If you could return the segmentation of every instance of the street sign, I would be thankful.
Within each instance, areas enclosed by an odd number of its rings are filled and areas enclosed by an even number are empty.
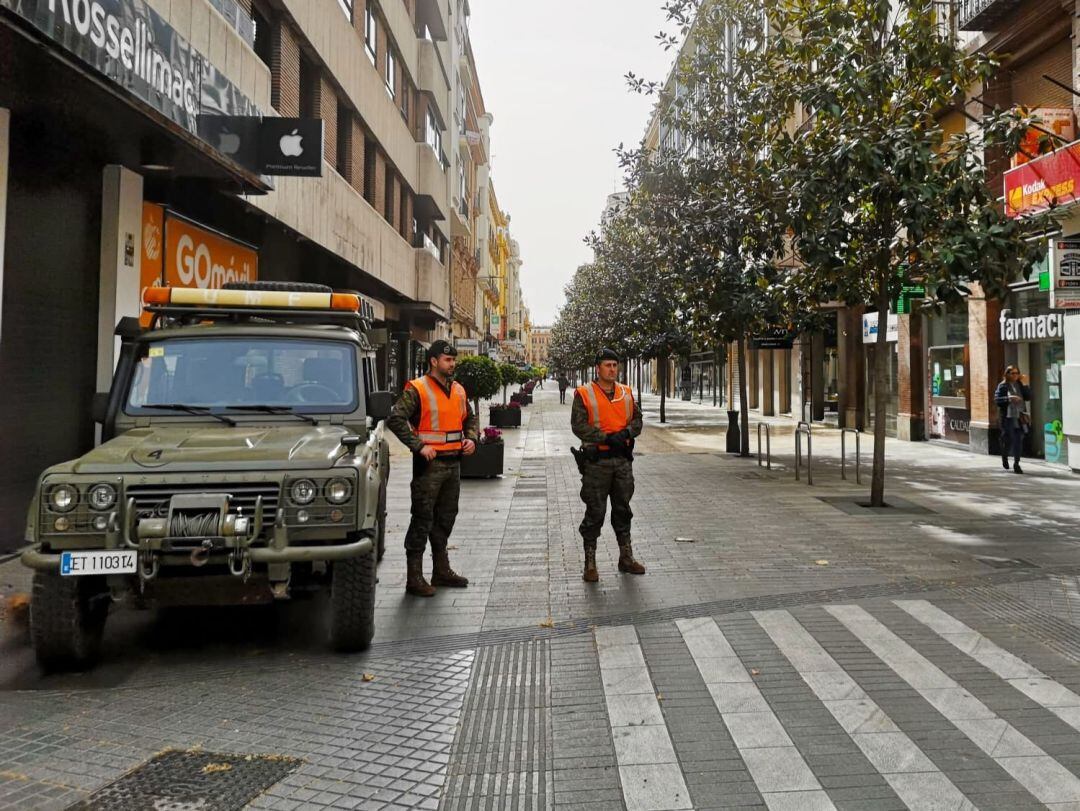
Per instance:
[[[1051,239],[1050,252],[1051,256],[1050,305],[1051,309],[1080,309],[1080,237]]]

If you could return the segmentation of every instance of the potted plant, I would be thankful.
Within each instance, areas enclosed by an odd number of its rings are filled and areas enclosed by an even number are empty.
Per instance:
[[[487,427],[483,431],[474,454],[462,457],[460,476],[464,478],[494,478],[499,476],[503,473],[504,459],[504,443],[502,439],[502,432],[496,428]]]
[[[474,413],[479,413],[479,400],[484,399],[489,399],[497,394],[502,383],[498,365],[489,357],[481,355],[463,357],[459,359],[456,368],[455,379],[465,388],[466,394],[474,404]]]
[[[503,404],[505,405],[507,401],[507,390],[513,384],[520,382],[518,367],[512,363],[504,362],[498,368],[502,383],[503,397]]]

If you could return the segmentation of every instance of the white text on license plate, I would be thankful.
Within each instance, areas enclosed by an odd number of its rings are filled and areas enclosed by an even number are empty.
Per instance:
[[[135,551],[117,550],[119,551],[86,551],[64,552],[61,555],[60,574],[67,576],[115,574],[133,573],[137,571],[137,555]]]

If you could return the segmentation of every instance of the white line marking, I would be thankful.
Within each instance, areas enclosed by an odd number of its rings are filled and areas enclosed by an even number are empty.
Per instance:
[[[765,802],[772,811],[786,811],[790,809],[808,809],[834,811],[835,807],[762,695],[720,629],[710,617],[675,621],[722,718]]]
[[[912,811],[933,811],[937,809],[969,809],[974,807],[962,793],[841,667],[789,612],[782,610],[753,612],[754,618],[876,769]]]
[[[969,693],[870,614],[858,606],[825,606],[825,610],[835,617],[880,659],[1042,803],[1080,803],[1080,780],[1059,763]],[[995,738],[994,730],[1001,730],[1001,736]],[[998,751],[1004,739],[1005,749]]]

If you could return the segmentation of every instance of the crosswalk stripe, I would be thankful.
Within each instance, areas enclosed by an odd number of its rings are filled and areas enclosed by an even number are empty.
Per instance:
[[[975,808],[963,794],[881,708],[841,667],[789,612],[782,610],[753,612],[754,618],[871,763],[912,811],[930,811],[934,809],[954,809],[958,811]]]
[[[845,605],[824,607],[874,654],[1035,797],[1045,804],[1080,803],[1080,780],[1038,746],[967,691],[861,607]]]
[[[771,811],[806,809],[829,811],[835,807],[762,695],[750,675],[713,619],[701,618],[677,620],[676,624],[727,728],[765,802]]]
[[[1080,696],[1013,654],[1005,650],[981,634],[925,600],[896,600],[896,605],[964,653],[997,675],[1032,700],[1056,715],[1069,726],[1080,731]]]
[[[691,809],[693,805],[645,662],[635,628],[631,626],[597,627],[594,632],[608,714],[625,803],[629,811],[645,811],[653,809]]]

